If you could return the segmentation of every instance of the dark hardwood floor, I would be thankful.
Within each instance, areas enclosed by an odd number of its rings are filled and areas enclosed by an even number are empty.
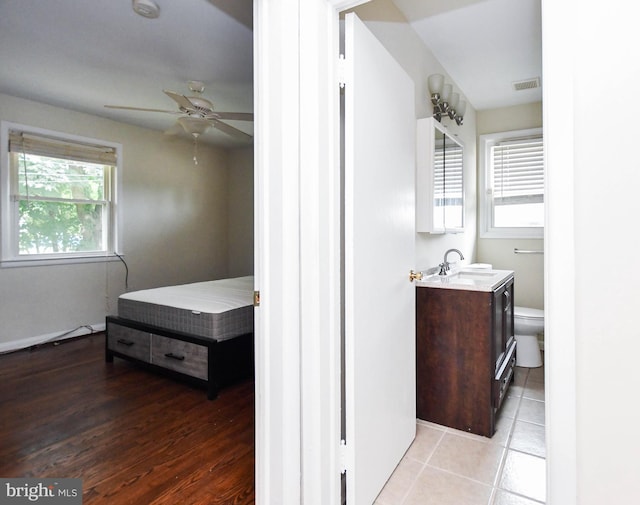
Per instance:
[[[95,335],[0,356],[0,477],[83,478],[83,504],[136,505],[179,505],[254,504],[254,382],[250,380],[223,388],[215,401],[208,401],[203,389],[146,371],[118,358],[108,365],[104,360],[104,334]]]

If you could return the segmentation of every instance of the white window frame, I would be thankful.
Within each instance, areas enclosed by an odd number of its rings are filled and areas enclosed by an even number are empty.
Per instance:
[[[0,127],[0,267],[40,266],[44,265],[109,261],[118,261],[122,255],[121,214],[121,206],[118,201],[121,191],[122,169],[122,144],[59,132],[6,121],[1,121]],[[99,145],[115,149],[116,155],[115,171],[109,175],[108,217],[109,229],[107,233],[107,242],[105,250],[96,252],[82,252],[28,255],[19,255],[17,243],[17,226],[14,206],[11,200],[12,188],[16,183],[11,173],[9,146],[9,135],[12,130],[51,138],[62,141],[90,145]]]
[[[493,199],[491,147],[497,143],[514,138],[531,136],[542,135],[542,128],[533,128],[480,135],[479,156],[480,172],[479,176],[480,226],[480,238],[517,238],[542,239],[544,235],[544,227],[493,227]]]

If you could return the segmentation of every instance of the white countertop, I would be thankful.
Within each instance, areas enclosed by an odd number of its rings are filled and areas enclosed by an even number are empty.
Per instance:
[[[471,269],[459,268],[461,269],[451,270],[446,276],[442,276],[437,273],[423,278],[422,280],[416,280],[416,287],[422,287],[452,289],[475,291],[482,291],[491,292],[514,275],[514,272],[509,270],[493,270]]]

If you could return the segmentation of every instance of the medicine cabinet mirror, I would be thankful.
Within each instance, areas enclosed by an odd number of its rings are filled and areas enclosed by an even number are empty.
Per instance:
[[[463,231],[464,223],[463,144],[442,125],[433,118],[425,118],[417,120],[416,187],[416,231],[432,233],[455,233]]]

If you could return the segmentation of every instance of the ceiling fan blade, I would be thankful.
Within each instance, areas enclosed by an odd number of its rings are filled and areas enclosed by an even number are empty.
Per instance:
[[[163,90],[163,92],[171,98],[178,104],[182,111],[191,111],[195,110],[194,104],[185,96],[175,92],[168,90]]]
[[[143,108],[125,106],[105,105],[105,108],[125,110],[139,111],[152,112],[157,112],[175,114],[181,114],[181,112],[175,111],[157,109]]]
[[[213,118],[213,126],[223,132],[240,139],[248,141],[252,140],[253,138],[252,136],[227,124]]]
[[[221,112],[213,111],[217,119],[230,120],[251,121],[255,120],[254,119],[253,113],[241,113],[225,112]]]

